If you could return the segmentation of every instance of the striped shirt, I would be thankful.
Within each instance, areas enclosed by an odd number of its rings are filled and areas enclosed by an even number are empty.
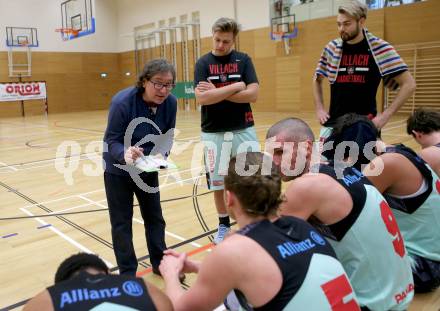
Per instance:
[[[392,78],[387,78],[387,76],[395,72],[408,70],[408,67],[393,47],[387,42],[375,36],[365,28],[363,31],[366,38],[374,59],[377,65],[382,78],[384,79],[384,84],[387,88],[394,89],[398,89],[398,83]],[[329,42],[325,47],[322,53],[316,69],[314,78],[317,79],[318,76],[322,76],[327,77],[330,83],[332,84],[336,81],[343,50],[343,40],[339,38]]]

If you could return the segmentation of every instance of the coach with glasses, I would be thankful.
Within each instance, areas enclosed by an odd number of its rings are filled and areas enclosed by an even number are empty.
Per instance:
[[[177,105],[176,98],[170,93],[174,86],[176,75],[174,67],[164,59],[154,59],[146,64],[139,78],[135,87],[130,87],[120,91],[112,98],[108,118],[108,123],[104,138],[104,179],[106,194],[109,210],[114,251],[120,274],[135,275],[138,263],[133,244],[132,222],[133,216],[133,197],[136,196],[144,223],[147,245],[154,274],[160,274],[158,268],[163,255],[163,251],[167,248],[165,242],[165,222],[161,212],[158,172],[138,172],[139,180],[132,178],[129,172],[134,169],[133,164],[140,156],[161,153],[165,157],[170,153],[176,120]],[[156,187],[157,191],[145,191],[145,187],[138,181],[152,189]],[[145,142],[148,136],[150,141]]]

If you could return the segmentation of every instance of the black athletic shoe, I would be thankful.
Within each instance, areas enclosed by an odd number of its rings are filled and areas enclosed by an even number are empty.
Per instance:
[[[155,274],[159,276],[162,276],[160,271],[158,267],[153,267],[152,270],[153,274]]]

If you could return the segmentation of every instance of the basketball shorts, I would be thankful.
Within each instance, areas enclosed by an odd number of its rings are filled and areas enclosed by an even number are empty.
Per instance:
[[[206,174],[208,186],[210,190],[224,190],[224,177],[227,173],[230,158],[240,153],[247,152],[259,152],[261,148],[257,138],[255,129],[253,126],[245,129],[234,131],[211,133],[202,132],[201,139],[204,145],[204,158]]]

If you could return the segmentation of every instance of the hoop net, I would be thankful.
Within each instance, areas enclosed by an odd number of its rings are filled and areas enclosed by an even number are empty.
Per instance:
[[[298,33],[298,28],[296,28],[292,31],[294,32],[289,32],[279,31],[271,32],[271,39],[275,41],[280,41],[284,39],[285,40],[292,39],[296,37]]]
[[[26,47],[30,44],[29,43],[27,40],[23,40],[25,41],[18,42],[18,45],[21,47]]]
[[[285,32],[271,32],[271,39],[277,41],[281,41],[285,36]]]
[[[59,28],[54,30],[57,32],[60,32],[63,40],[65,41],[70,39],[71,36],[76,37],[78,36],[80,30],[71,28]]]

